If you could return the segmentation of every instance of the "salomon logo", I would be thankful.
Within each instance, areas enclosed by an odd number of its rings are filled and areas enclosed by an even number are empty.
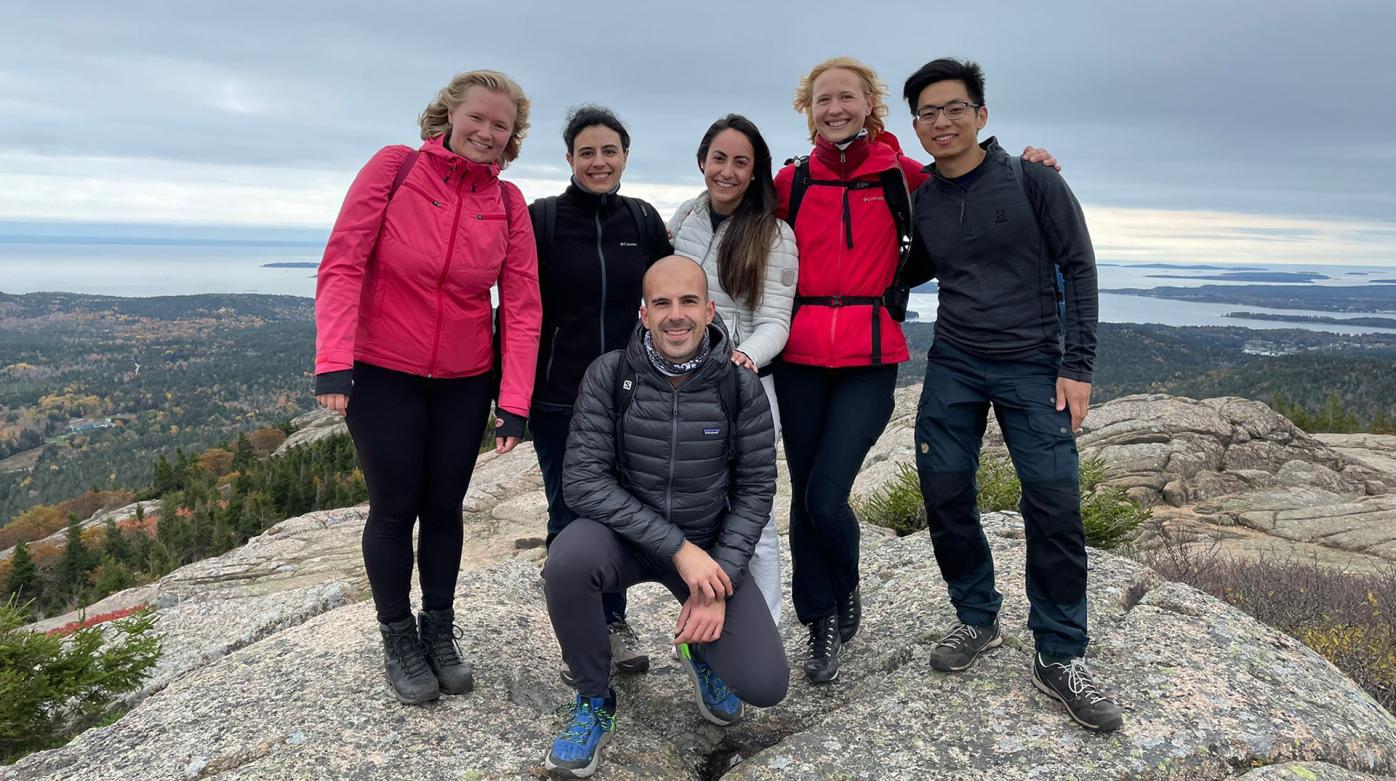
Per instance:
[[[704,428],[702,433],[706,436],[715,436],[721,434],[721,429],[715,427],[713,428]]]
[[[625,391],[630,391],[633,386],[633,381],[628,379],[623,382],[623,386],[622,386]]]

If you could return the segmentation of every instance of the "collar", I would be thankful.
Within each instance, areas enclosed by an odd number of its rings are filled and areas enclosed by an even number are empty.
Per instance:
[[[442,134],[426,140],[419,150],[430,159],[437,174],[447,183],[469,184],[473,186],[487,183],[497,180],[501,169],[497,162],[487,163],[477,163],[450,150],[446,145],[446,135]]]
[[[577,181],[574,175],[564,193],[567,199],[575,202],[584,207],[594,211],[608,211],[619,199],[618,192],[620,185],[605,193],[597,193],[588,189]]]
[[[992,136],[979,143],[980,148],[986,152],[986,157],[981,163],[981,167],[988,164],[992,161],[1001,163],[1007,160],[1008,154],[998,143],[996,136]],[[923,172],[930,174],[936,179],[947,180],[936,168],[934,161],[930,163],[922,168]]]
[[[866,160],[870,153],[870,137],[864,132],[842,146],[829,141],[822,136],[817,137],[814,148],[814,155],[825,165],[836,172],[841,177],[846,178]]]

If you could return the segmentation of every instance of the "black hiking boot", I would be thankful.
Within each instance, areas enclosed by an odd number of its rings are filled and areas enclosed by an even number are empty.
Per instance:
[[[809,682],[817,684],[832,682],[839,676],[839,663],[838,656],[842,646],[837,614],[832,614],[807,625],[810,633],[808,640],[808,657],[804,664],[804,671]]]
[[[842,643],[847,643],[855,636],[859,628],[862,613],[860,587],[855,587],[855,589],[837,603],[838,624]]]
[[[1121,708],[1102,693],[1081,656],[1058,661],[1047,661],[1040,652],[1034,655],[1032,676],[1035,687],[1063,704],[1071,718],[1085,728],[1097,731],[1107,732],[1119,729],[1123,723]]]
[[[631,674],[648,672],[650,664],[649,656],[641,650],[641,644],[634,631],[624,619],[618,618],[608,624],[607,631],[614,666],[619,672]]]
[[[999,646],[1002,642],[997,618],[990,626],[976,626],[958,623],[938,642],[931,652],[930,661],[932,668],[942,672],[957,672],[969,668],[980,653]]]
[[[379,624],[385,652],[385,675],[398,700],[405,704],[418,705],[440,698],[440,689],[437,679],[428,665],[415,621],[410,617],[391,624]]]
[[[421,640],[427,663],[437,679],[441,693],[453,695],[468,693],[474,688],[472,667],[460,657],[458,641],[465,635],[454,623],[453,609],[443,609],[422,611],[419,615]]]

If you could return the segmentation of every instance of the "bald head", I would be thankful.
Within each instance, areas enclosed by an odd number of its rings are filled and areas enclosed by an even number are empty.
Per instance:
[[[646,303],[652,298],[651,291],[653,284],[665,289],[676,286],[698,293],[705,302],[708,297],[707,274],[698,263],[686,256],[671,255],[655,261],[644,274],[642,285],[643,296]]]
[[[706,272],[694,260],[680,256],[669,256],[656,261],[647,271],[643,280],[644,304],[641,309],[641,317],[657,351],[672,363],[683,363],[698,353],[707,326],[713,319],[715,308],[709,298]]]

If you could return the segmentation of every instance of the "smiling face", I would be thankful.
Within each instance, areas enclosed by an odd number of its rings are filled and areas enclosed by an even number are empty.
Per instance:
[[[573,142],[573,148],[567,155],[567,159],[572,168],[575,179],[586,189],[596,193],[607,193],[618,187],[628,158],[628,151],[623,148],[623,142],[618,132],[604,125],[592,125],[579,132]]]
[[[735,129],[730,128],[720,132],[711,141],[707,155],[701,167],[708,193],[710,206],[717,214],[728,215],[733,213],[748,190],[753,176],[755,153],[752,143],[745,134]]]
[[[452,151],[476,163],[493,163],[500,159],[515,128],[517,109],[515,102],[507,93],[495,92],[479,85],[473,85],[466,92],[460,104],[448,113],[450,127],[449,146]]]
[[[987,121],[987,108],[980,107],[966,112],[959,120],[950,120],[945,111],[940,111],[931,122],[914,119],[914,129],[924,149],[935,158],[938,166],[974,157],[978,149],[978,131],[984,127]],[[928,106],[944,107],[954,102],[973,103],[965,83],[956,79],[935,82],[925,87],[921,92],[916,104],[918,112]]]
[[[699,350],[706,327],[713,319],[716,305],[708,298],[706,273],[697,263],[685,257],[671,256],[655,262],[644,275],[643,288],[645,305],[641,307],[641,319],[652,338],[655,349],[670,363],[681,363],[694,357]]]
[[[872,114],[873,105],[858,75],[844,68],[832,68],[817,76],[812,85],[811,114],[816,132],[826,140],[837,143],[853,138],[863,129],[867,118]]]

